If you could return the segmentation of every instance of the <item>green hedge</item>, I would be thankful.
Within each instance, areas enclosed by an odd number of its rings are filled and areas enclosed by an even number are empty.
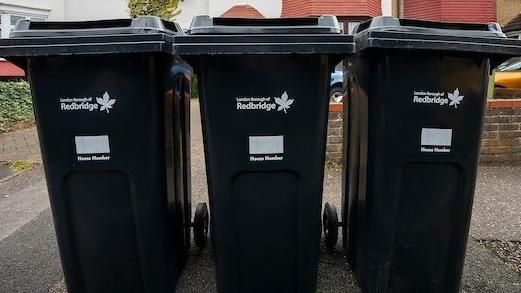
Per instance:
[[[198,99],[199,97],[198,82],[197,75],[193,74],[192,76],[191,83],[191,98],[194,99]]]
[[[15,124],[25,122],[30,122],[34,121],[31,97],[29,85],[23,81],[18,82],[0,82],[0,132],[6,131]]]

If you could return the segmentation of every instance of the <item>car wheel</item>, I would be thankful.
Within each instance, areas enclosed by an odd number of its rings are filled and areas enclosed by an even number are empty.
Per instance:
[[[333,103],[341,103],[343,100],[343,94],[344,96],[343,89],[340,87],[333,87],[330,91],[330,102]]]

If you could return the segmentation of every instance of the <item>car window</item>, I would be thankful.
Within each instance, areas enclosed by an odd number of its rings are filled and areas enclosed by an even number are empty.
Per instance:
[[[517,58],[513,59],[512,59],[503,63],[499,66],[497,68],[498,71],[505,72],[516,71],[521,70],[521,60]]]
[[[343,61],[342,61],[335,66],[335,71],[343,71]]]
[[[517,71],[521,69],[521,62],[517,62],[519,63],[515,63],[508,66],[501,70],[502,71]]]

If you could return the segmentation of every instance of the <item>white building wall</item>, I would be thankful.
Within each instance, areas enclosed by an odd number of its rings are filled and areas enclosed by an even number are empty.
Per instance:
[[[89,20],[93,20],[113,18],[128,18],[129,14],[126,0],[0,0],[0,10],[3,7],[9,7],[16,12],[23,13],[40,10],[45,12],[48,20],[60,21]]]
[[[22,15],[28,15],[48,16],[50,12],[52,7],[49,2],[49,0],[45,0],[41,1],[37,0],[4,0],[0,2],[0,11],[3,13],[9,13],[14,12],[18,13]]]
[[[8,38],[17,21],[21,19],[29,19],[44,20],[48,19],[50,13],[52,8],[47,0],[42,1],[34,0],[7,0],[5,1],[0,1],[0,17],[1,21],[0,26],[0,38]]]
[[[65,1],[67,0],[48,0],[49,4],[52,9],[48,19],[52,21],[62,21],[66,19],[65,10]]]
[[[219,16],[221,15],[235,5],[248,4],[255,8],[262,14],[267,18],[276,18],[281,16],[282,4],[282,0],[244,0],[240,1],[234,0],[210,0],[210,4],[209,13],[210,16]]]
[[[392,16],[392,0],[382,0],[381,3],[382,11],[382,15],[385,16]]]
[[[175,17],[174,21],[180,24],[182,28],[187,29],[189,28],[193,17],[199,15],[209,15],[209,0],[185,0],[179,2],[179,7],[180,13]],[[212,1],[212,4],[221,1],[219,0],[215,1]]]
[[[38,11],[38,14],[44,13],[47,19],[53,21],[70,21],[93,20],[116,18],[129,18],[129,13],[126,0],[0,0],[0,10],[3,4],[15,7],[17,11]],[[185,0],[179,2],[180,14],[175,17],[175,21],[179,23],[185,29],[189,28],[192,18],[197,15],[202,15],[219,16],[235,5],[248,4],[254,7],[266,17],[280,17],[282,6],[282,0]]]
[[[117,18],[129,18],[129,11],[125,0],[64,0],[65,20],[69,21],[80,20],[93,20]]]
[[[0,4],[11,5],[15,6],[36,8],[41,7],[49,8],[50,6],[49,0],[2,0],[1,2],[0,0]]]

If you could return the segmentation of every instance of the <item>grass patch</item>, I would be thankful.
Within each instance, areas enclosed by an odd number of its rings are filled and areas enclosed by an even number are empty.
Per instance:
[[[326,160],[325,164],[327,169],[334,170],[342,170],[342,164],[336,161],[330,160]]]
[[[29,124],[34,122],[33,109],[29,85],[24,80],[19,82],[0,82],[0,132],[6,132],[17,125],[24,124]]]
[[[6,163],[7,167],[17,172],[23,171],[31,169],[34,165],[36,163],[29,161],[11,161],[13,162],[8,162]]]

